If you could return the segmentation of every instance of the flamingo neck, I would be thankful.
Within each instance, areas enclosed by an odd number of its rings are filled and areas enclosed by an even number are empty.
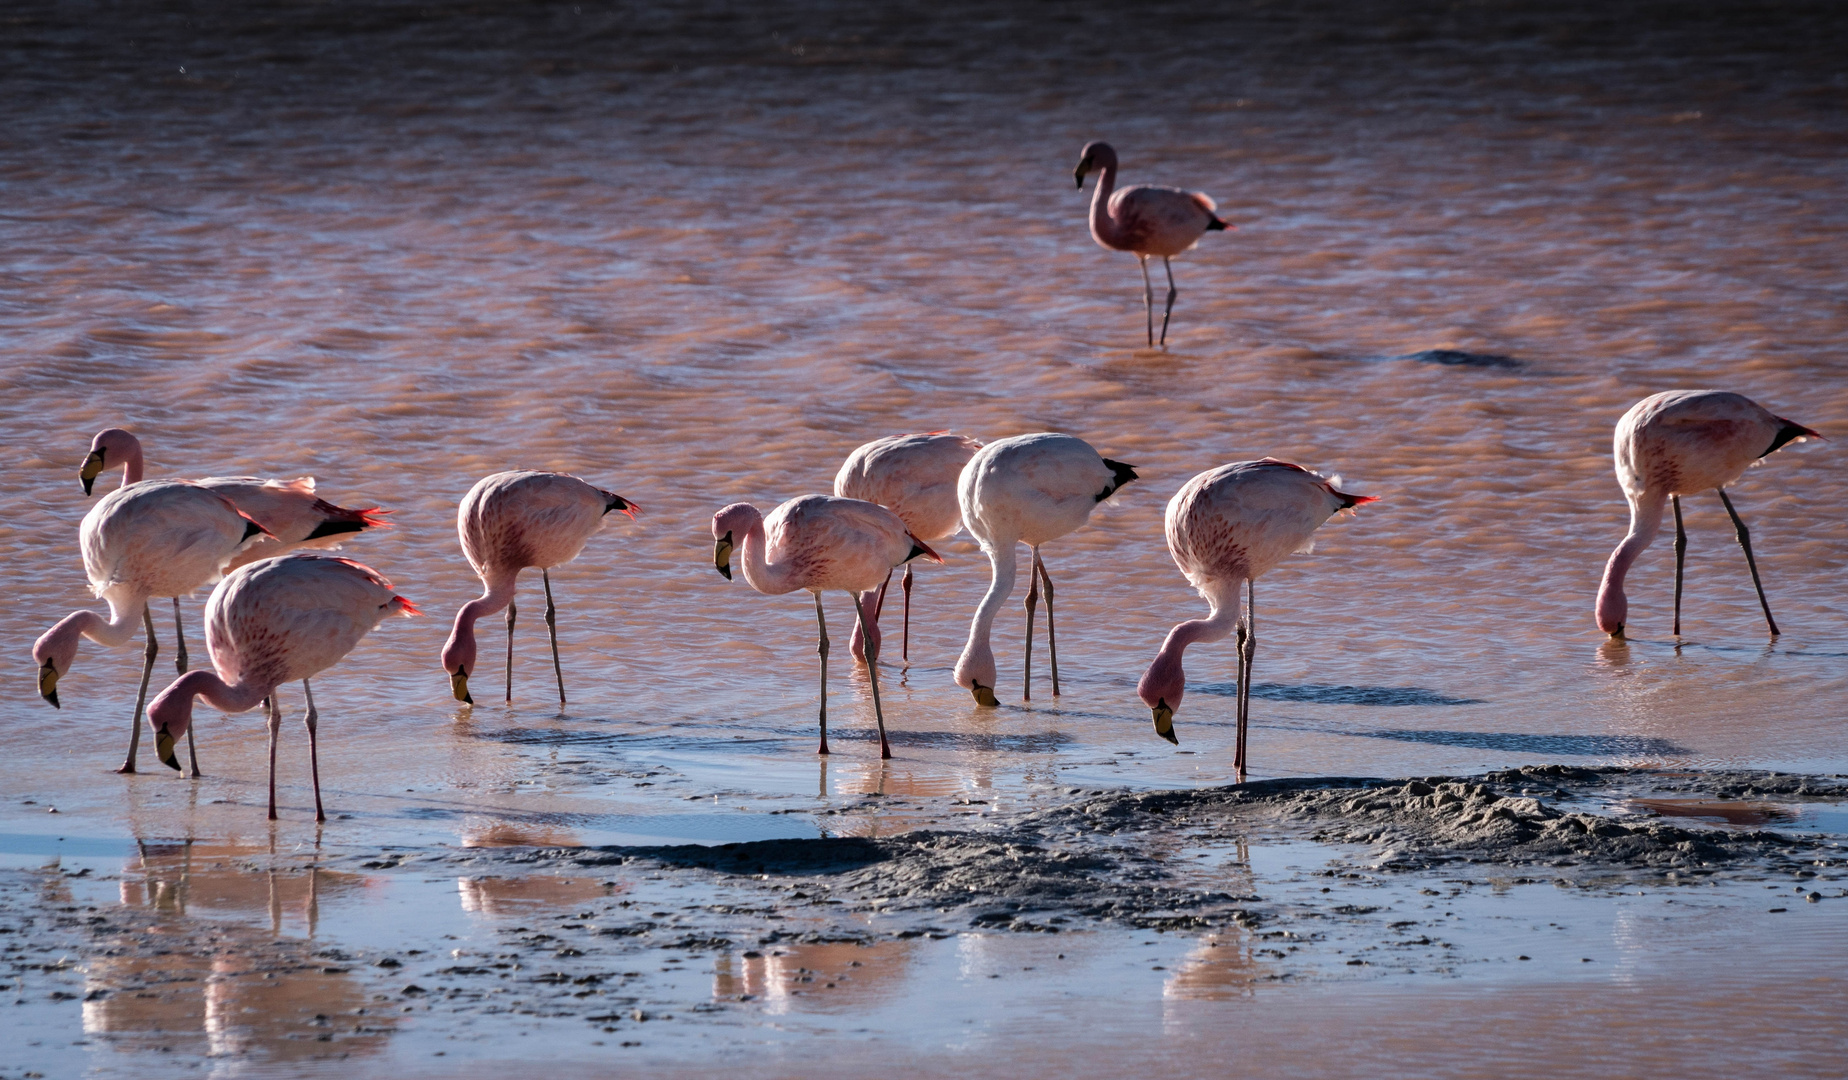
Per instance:
[[[450,636],[443,649],[442,660],[445,670],[453,675],[459,671],[472,672],[476,670],[477,648],[475,626],[479,619],[500,612],[513,601],[518,569],[493,568],[482,575],[486,591],[483,595],[466,603],[458,610]]]
[[[1633,563],[1652,542],[1660,530],[1668,497],[1665,493],[1647,492],[1631,499],[1631,523],[1628,533],[1610,556],[1599,591],[1596,606],[1596,619],[1600,630],[1613,635],[1621,632],[1627,618],[1627,599],[1624,589],[1626,575]]]
[[[767,555],[767,536],[761,517],[757,517],[746,529],[739,548],[742,553],[742,569],[746,582],[762,594],[775,595],[793,591],[797,586],[791,582],[792,566],[788,563],[770,564]]]
[[[135,445],[128,452],[126,459],[123,464],[123,486],[140,482],[144,477],[144,458],[142,450],[139,445]]]
[[[155,734],[165,731],[176,739],[184,735],[190,726],[194,699],[202,696],[211,706],[227,713],[241,713],[257,706],[275,690],[275,684],[228,683],[213,670],[196,669],[181,676],[160,693],[148,709],[149,723]]]
[[[1238,591],[1244,582],[1242,578],[1232,581],[1230,587],[1208,597],[1212,609],[1208,618],[1185,621],[1173,627],[1138,685],[1138,694],[1151,708],[1164,701],[1170,709],[1178,706],[1185,689],[1183,654],[1191,644],[1217,642],[1232,634],[1238,623]]]
[[[1090,210],[1090,224],[1094,237],[1102,242],[1115,247],[1119,238],[1117,223],[1109,213],[1109,201],[1114,191],[1117,169],[1115,161],[1107,161],[1100,166]]]
[[[991,563],[991,582],[973,617],[968,640],[955,668],[955,682],[966,689],[978,684],[993,689],[996,683],[997,671],[991,645],[992,626],[1001,608],[1011,593],[1017,578],[1017,540],[1008,537],[985,549]]]

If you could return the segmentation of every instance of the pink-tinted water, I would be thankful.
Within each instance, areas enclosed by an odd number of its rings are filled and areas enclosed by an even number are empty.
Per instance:
[[[1020,799],[1058,783],[1178,785],[1230,778],[1231,646],[1194,650],[1177,752],[1153,737],[1133,686],[1170,624],[1203,611],[1170,562],[1160,534],[1164,500],[1196,471],[1268,453],[1341,476],[1347,489],[1382,497],[1260,582],[1253,751],[1256,775],[1459,772],[1544,760],[1848,770],[1847,378],[1845,374],[1842,25],[1832,11],[1289,5],[1222,9],[964,6],[614,9],[589,4],[136,9],[17,5],[0,42],[0,427],[5,439],[0,719],[9,787],[60,800],[95,832],[178,830],[165,775],[115,778],[140,656],[87,645],[54,713],[32,692],[30,641],[88,598],[77,557],[78,465],[95,430],[122,424],[145,440],[151,476],[314,474],[335,502],[392,508],[394,530],[348,544],[431,616],[385,626],[317,684],[326,778],[354,836],[510,842],[753,835],[664,816],[720,793],[728,810],[817,792],[990,790]],[[909,672],[882,675],[896,761],[874,760],[864,679],[836,660],[834,763],[815,762],[813,621],[805,597],[764,598],[712,572],[707,519],[719,505],[821,492],[854,445],[889,433],[949,428],[985,439],[1048,429],[1075,433],[1142,474],[1079,532],[1051,546],[1065,696],[1019,709],[1019,600],[996,631],[1006,708],[978,711],[948,677],[987,570],[966,539],[920,573]],[[1610,425],[1639,396],[1680,386],[1736,389],[1836,440],[1785,448],[1736,488],[1783,635],[1771,644],[1719,500],[1692,498],[1685,643],[1669,637],[1672,550],[1661,541],[1632,573],[1631,643],[1610,646],[1591,623],[1597,577],[1627,518],[1608,460]],[[453,703],[436,658],[455,608],[478,591],[453,534],[455,502],[479,476],[505,467],[571,470],[640,503],[553,577],[571,708],[556,716],[537,588],[524,592],[514,707],[498,704],[498,674],[478,679],[473,714]],[[1094,246],[1069,169],[1091,138],[1117,145],[1125,179],[1201,188],[1236,226],[1176,262],[1181,291],[1168,351],[1146,351],[1135,260]],[[202,719],[206,768],[244,826],[262,769],[259,721]],[[285,801],[303,813],[301,746],[285,740]],[[1403,358],[1429,349],[1507,358],[1484,367]],[[186,606],[194,657],[203,654],[196,599]]]

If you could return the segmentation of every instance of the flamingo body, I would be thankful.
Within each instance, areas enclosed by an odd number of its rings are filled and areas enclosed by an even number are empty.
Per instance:
[[[1035,578],[1029,590],[1030,612],[1043,574],[1037,550],[1040,545],[1070,533],[1086,523],[1094,507],[1136,476],[1133,467],[1101,457],[1087,442],[1066,434],[1041,433],[996,440],[975,453],[959,477],[958,494],[963,521],[991,562],[991,584],[973,617],[969,638],[955,668],[955,683],[971,691],[979,703],[993,706],[996,667],[990,642],[993,621],[1012,589],[1017,574],[1015,545],[1022,542],[1034,549]]]
[[[1679,497],[1719,489],[1758,581],[1746,531],[1723,489],[1737,481],[1748,467],[1789,443],[1820,435],[1813,430],[1775,415],[1745,396],[1721,390],[1659,392],[1636,403],[1617,423],[1612,440],[1616,476],[1630,506],[1631,527],[1609,559],[1596,604],[1598,628],[1620,637],[1628,615],[1624,584],[1628,569],[1659,533],[1665,509],[1674,499],[1677,517],[1677,634],[1679,630],[1679,569],[1686,539],[1680,526]],[[1774,636],[1777,632],[1766,603],[1764,608]]]
[[[450,637],[441,658],[456,699],[472,703],[465,680],[476,670],[477,648],[474,624],[481,618],[511,607],[519,571],[532,566],[544,571],[575,559],[612,509],[634,516],[637,509],[631,502],[574,476],[557,472],[509,471],[484,477],[465,495],[458,509],[457,528],[464,554],[487,591],[459,609]],[[547,578],[548,626],[554,624]],[[560,696],[563,703],[562,676],[559,672]]]
[[[1151,708],[1156,732],[1173,743],[1172,719],[1186,688],[1182,654],[1191,643],[1219,641],[1239,629],[1241,640],[1237,769],[1244,771],[1244,734],[1249,695],[1249,661],[1253,638],[1249,612],[1241,626],[1238,611],[1239,589],[1293,554],[1312,550],[1314,532],[1338,511],[1376,499],[1341,492],[1328,480],[1293,463],[1267,458],[1228,464],[1193,476],[1167,503],[1164,525],[1170,553],[1184,576],[1210,605],[1209,618],[1184,622],[1174,627],[1138,685],[1138,695]]]

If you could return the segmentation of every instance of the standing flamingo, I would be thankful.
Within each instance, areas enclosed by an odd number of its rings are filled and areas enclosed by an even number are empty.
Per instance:
[[[1219,231],[1234,228],[1216,216],[1216,202],[1205,194],[1166,186],[1134,185],[1115,191],[1118,157],[1109,143],[1093,141],[1084,147],[1073,177],[1081,191],[1085,176],[1094,169],[1100,172],[1090,210],[1090,229],[1095,242],[1107,249],[1131,252],[1139,258],[1145,282],[1145,308],[1149,346],[1156,346],[1152,315],[1152,286],[1147,269],[1150,256],[1162,256],[1169,283],[1160,342],[1163,346],[1177,292],[1172,274],[1170,258],[1193,248],[1205,231]]]
[[[1737,481],[1747,467],[1793,441],[1820,436],[1816,431],[1777,416],[1737,393],[1710,390],[1661,392],[1637,402],[1617,423],[1613,439],[1615,470],[1631,509],[1630,530],[1609,558],[1597,599],[1596,618],[1600,630],[1621,639],[1628,611],[1623,582],[1631,565],[1655,537],[1661,525],[1665,503],[1673,502],[1676,525],[1676,565],[1673,633],[1679,635],[1686,539],[1680,504],[1681,496],[1715,488],[1735,527],[1772,638],[1779,634],[1758,575],[1747,528],[1723,488]]]
[[[895,512],[871,502],[823,495],[805,495],[779,505],[766,519],[752,504],[732,503],[716,513],[711,526],[715,542],[714,561],[718,572],[730,581],[733,548],[742,547],[745,580],[758,592],[774,596],[805,588],[814,594],[819,639],[820,675],[820,754],[829,754],[826,730],[828,640],[822,604],[823,590],[840,589],[853,596],[857,624],[862,631],[883,760],[891,758],[878,691],[877,655],[880,637],[876,622],[868,622],[869,594],[888,578],[892,569],[920,555],[941,563],[941,558],[910,531]]]
[[[1342,493],[1330,481],[1297,465],[1271,458],[1229,464],[1195,475],[1168,503],[1164,520],[1168,546],[1177,566],[1210,605],[1210,617],[1176,624],[1138,684],[1138,695],[1151,709],[1156,733],[1175,744],[1172,719],[1184,692],[1183,652],[1191,643],[1220,641],[1237,629],[1239,657],[1235,767],[1239,780],[1244,780],[1252,659],[1255,652],[1255,578],[1282,561],[1290,553],[1311,551],[1315,531],[1335,513],[1378,498]],[[1237,610],[1241,583],[1247,592],[1243,618]]]
[[[80,546],[90,587],[111,607],[108,620],[89,610],[74,612],[45,632],[33,646],[40,693],[53,707],[61,707],[56,690],[58,679],[69,671],[84,636],[111,648],[130,639],[137,614],[146,628],[144,665],[126,759],[118,772],[133,773],[136,769],[141,713],[158,649],[148,599],[155,596],[182,596],[219,579],[248,541],[263,534],[262,528],[219,493],[186,481],[148,481],[120,488],[99,500],[80,524]],[[189,739],[193,775],[198,775],[197,759]]]
[[[215,671],[197,670],[181,676],[158,695],[147,711],[159,758],[170,767],[179,768],[172,748],[180,735],[190,732],[194,699],[199,696],[225,713],[239,713],[267,702],[269,819],[276,820],[275,762],[281,714],[276,690],[295,679],[303,682],[317,822],[326,821],[318,779],[317,713],[308,680],[346,656],[384,618],[395,613],[410,617],[420,614],[410,602],[394,594],[391,583],[371,568],[337,556],[300,553],[247,565],[227,575],[208,598],[205,615],[207,646]]]
[[[991,561],[992,581],[973,618],[969,638],[954,670],[956,684],[970,690],[979,705],[996,706],[996,666],[990,643],[992,624],[1017,579],[1015,543],[1026,543],[1032,550],[1029,589],[1025,598],[1026,636],[1023,664],[1023,699],[1030,700],[1033,623],[1042,582],[1045,589],[1053,695],[1060,696],[1053,617],[1053,585],[1041,559],[1039,547],[1084,525],[1094,507],[1138,476],[1130,465],[1101,457],[1089,444],[1068,434],[1042,433],[1002,439],[984,446],[970,461],[959,478],[958,493],[963,520]]]
[[[511,471],[484,476],[465,496],[458,509],[458,531],[465,556],[488,591],[460,607],[441,656],[456,700],[473,704],[466,680],[476,668],[477,647],[474,627],[478,619],[506,608],[507,643],[505,700],[510,703],[514,632],[517,610],[514,600],[516,577],[523,568],[540,567],[546,599],[545,621],[548,628],[561,708],[566,702],[557,642],[555,608],[549,581],[549,568],[573,561],[610,511],[622,511],[634,520],[639,508],[628,500],[566,473]]]
[[[300,548],[336,548],[347,534],[385,525],[380,508],[351,509],[335,505],[315,496],[316,479],[303,476],[291,481],[245,477],[210,477],[192,481],[225,497],[266,531],[237,554],[230,565],[231,569]],[[79,475],[86,495],[92,494],[94,481],[103,470],[119,466],[123,469],[122,486],[141,482],[144,475],[143,446],[135,435],[121,428],[108,428],[96,434]],[[188,662],[178,596],[172,598],[177,643],[176,666],[181,674],[187,670]]]
[[[959,474],[982,444],[972,438],[941,432],[887,437],[864,444],[850,454],[834,480],[835,496],[878,503],[899,515],[912,535],[928,543],[949,537],[961,528],[962,522],[956,491]],[[908,626],[914,574],[907,561],[901,583],[905,598],[901,658],[908,662]],[[857,622],[849,645],[855,659],[864,659],[864,644]],[[880,587],[873,620],[880,618],[890,576]]]

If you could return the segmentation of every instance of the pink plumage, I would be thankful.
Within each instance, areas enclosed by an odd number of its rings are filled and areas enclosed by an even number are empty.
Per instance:
[[[308,680],[341,660],[388,615],[417,615],[411,603],[396,595],[390,582],[371,568],[351,560],[327,555],[301,553],[248,565],[232,572],[215,588],[206,605],[206,640],[214,671],[190,671],[168,686],[147,709],[161,761],[178,769],[173,743],[190,730],[194,698],[200,697],[227,714],[243,712],[268,699],[269,765],[269,818],[276,819],[275,757],[281,714],[275,693],[284,683],[302,680],[308,707],[304,720],[309,734],[317,821],[325,821],[318,779],[317,714]]]
[[[1616,475],[1632,510],[1629,531],[1608,560],[1595,608],[1599,629],[1621,638],[1627,619],[1626,575],[1632,564],[1659,532],[1665,510],[1672,501],[1677,526],[1674,634],[1680,635],[1680,604],[1686,541],[1680,510],[1680,496],[1716,489],[1735,526],[1736,537],[1744,551],[1771,636],[1779,634],[1758,575],[1747,528],[1724,490],[1753,464],[1791,442],[1822,437],[1813,430],[1773,414],[1749,398],[1731,392],[1708,390],[1659,392],[1638,402],[1618,421],[1612,438]]]
[[[1255,649],[1253,581],[1293,553],[1310,551],[1315,531],[1336,512],[1377,499],[1341,492],[1328,480],[1297,465],[1272,458],[1228,464],[1196,475],[1171,498],[1165,513],[1165,531],[1170,552],[1181,572],[1209,604],[1210,617],[1175,625],[1138,685],[1138,695],[1151,708],[1156,732],[1171,742],[1178,742],[1171,724],[1186,687],[1182,656],[1189,644],[1222,640],[1236,630],[1240,638],[1235,768],[1242,780],[1245,770],[1251,657]],[[1241,618],[1238,607],[1241,584],[1248,590],[1246,610]]]

